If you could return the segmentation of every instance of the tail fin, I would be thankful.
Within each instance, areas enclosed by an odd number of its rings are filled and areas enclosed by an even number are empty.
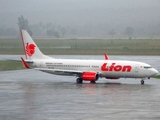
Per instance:
[[[45,55],[40,51],[38,47],[33,40],[26,30],[21,30],[20,33],[21,33],[22,41],[24,49],[24,54],[25,52],[26,58],[27,60],[38,59],[49,59],[50,57]]]

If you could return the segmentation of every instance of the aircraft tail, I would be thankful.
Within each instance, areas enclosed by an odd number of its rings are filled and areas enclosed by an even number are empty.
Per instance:
[[[33,40],[26,30],[22,30],[20,31],[23,45],[24,49],[24,54],[25,52],[26,58],[27,60],[38,59],[50,59],[50,57],[43,54]]]

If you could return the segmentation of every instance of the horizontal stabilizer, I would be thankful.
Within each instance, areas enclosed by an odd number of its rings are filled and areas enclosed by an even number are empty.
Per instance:
[[[26,61],[21,57],[22,62],[25,68],[30,69],[30,68]]]

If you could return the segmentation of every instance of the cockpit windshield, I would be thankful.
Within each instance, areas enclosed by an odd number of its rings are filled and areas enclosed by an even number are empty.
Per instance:
[[[144,66],[145,69],[153,68],[151,66]]]

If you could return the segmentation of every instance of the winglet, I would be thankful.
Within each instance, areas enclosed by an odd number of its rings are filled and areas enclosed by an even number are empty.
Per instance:
[[[104,54],[105,60],[109,60],[109,58],[107,54],[106,53]]]
[[[25,62],[25,60],[21,57],[22,62],[24,66],[26,69],[30,69],[29,65]]]

